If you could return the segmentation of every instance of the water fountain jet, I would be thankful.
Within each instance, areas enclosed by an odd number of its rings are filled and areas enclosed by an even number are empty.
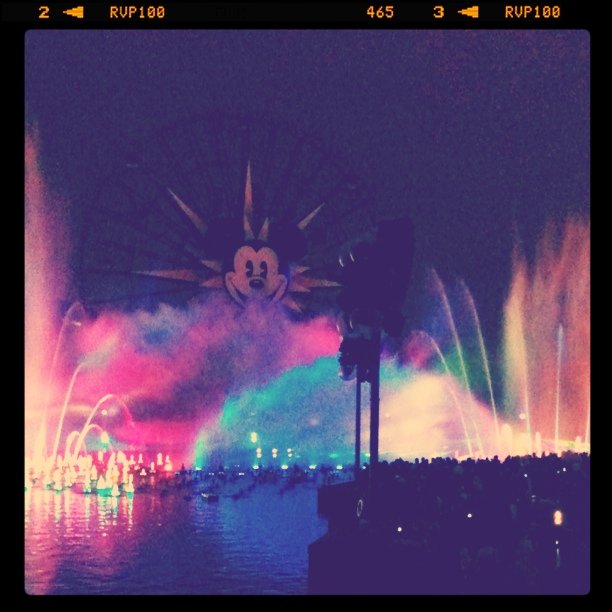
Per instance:
[[[461,343],[452,311],[445,288],[439,276],[435,270],[432,270],[434,284],[441,298],[443,306],[451,332],[453,337],[459,360],[463,382],[470,398],[470,419],[475,431],[481,457],[485,455],[479,430],[473,415],[474,411],[472,390],[470,386]]]
[[[447,383],[447,386],[452,396],[459,413],[462,426],[469,455],[471,458],[473,455],[473,450],[471,441],[465,420],[461,404],[451,385]],[[423,331],[417,331],[415,334],[426,339],[435,350],[449,378],[453,378],[445,358],[438,344],[433,337],[432,337],[427,333]]]

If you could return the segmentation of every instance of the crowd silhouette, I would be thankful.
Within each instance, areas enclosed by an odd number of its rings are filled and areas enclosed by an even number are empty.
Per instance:
[[[411,462],[400,460],[378,464],[372,499],[376,499],[376,518],[370,500],[370,512],[349,529],[338,513],[330,521],[330,534],[342,540],[358,540],[379,559],[368,571],[347,569],[347,575],[360,575],[363,592],[499,594],[581,594],[590,591],[590,455],[567,452],[562,455],[529,456],[458,461],[452,458],[422,459]],[[360,490],[365,491],[367,508],[368,468],[360,472]]]

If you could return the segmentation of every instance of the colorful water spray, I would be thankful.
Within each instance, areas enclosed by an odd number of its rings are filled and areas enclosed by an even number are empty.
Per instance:
[[[557,338],[557,365],[556,388],[555,415],[554,440],[554,447],[555,453],[559,454],[559,421],[561,397],[561,375],[562,363],[563,341],[563,326],[559,324]]]
[[[46,462],[44,481],[51,484],[64,427],[69,418],[73,393],[80,394],[86,404],[99,397],[79,433],[72,432],[65,441],[63,464],[77,464],[87,433],[99,425],[93,422],[102,405],[111,399],[129,411],[120,397],[160,399],[193,409],[192,436],[186,444],[196,440],[198,428],[212,430],[220,407],[233,395],[267,387],[271,389],[278,377],[295,369],[297,378],[291,379],[303,398],[304,409],[335,406],[340,399],[334,394],[321,398],[316,359],[335,354],[339,342],[332,323],[324,317],[300,324],[278,315],[246,309],[238,313],[220,299],[181,312],[164,305],[154,314],[140,312],[129,315],[107,312],[94,321],[84,320],[79,302],[74,302],[63,317],[58,334],[52,334],[53,324],[36,338],[39,345],[54,347],[49,369],[44,370],[48,385],[41,385],[43,401],[39,398],[26,405],[26,411],[40,414],[34,454],[39,466]],[[463,329],[459,330],[445,287],[434,271],[434,286],[441,302],[459,365],[456,386],[440,340],[422,334],[437,355],[447,375],[433,384],[446,385],[444,394],[452,404],[447,417],[459,424],[469,456],[488,454],[494,444],[499,454],[551,450],[551,439],[557,452],[569,447],[567,442],[590,449],[589,274],[589,224],[570,220],[560,241],[546,238],[531,269],[518,255],[505,309],[505,343],[507,362],[503,374],[507,394],[502,405],[494,398],[492,374],[476,305],[467,287],[461,283],[466,304],[473,320],[494,423],[493,436],[483,429],[476,418],[479,408],[467,371]],[[89,355],[73,370],[62,403],[50,457],[45,454],[51,395],[57,394],[58,381],[63,352]],[[282,394],[275,395],[269,410],[295,410],[287,418],[314,432],[325,421],[323,412],[305,415],[304,420]],[[52,320],[58,305],[33,308],[39,304],[28,296],[28,328],[36,328],[30,317]],[[176,392],[182,384],[205,380],[213,382],[193,401]],[[99,365],[98,355],[111,354],[109,368],[95,368],[92,376],[83,371],[86,364]],[[36,232],[45,232],[41,222],[28,235],[28,245],[35,246]],[[228,411],[222,427],[237,427],[239,423]],[[49,280],[42,278],[36,291],[29,291],[27,296],[42,294]],[[76,346],[66,347],[71,326],[83,328],[72,337]],[[418,375],[406,368],[401,384],[407,385]],[[334,428],[350,426],[336,421],[324,426]],[[34,350],[28,349],[27,359],[39,358]],[[517,421],[514,413],[524,413],[524,423]],[[190,422],[186,420],[180,435],[189,431]],[[202,407],[202,397],[213,398]],[[115,394],[105,393],[111,383]],[[253,428],[265,435],[265,429],[259,426]],[[43,338],[52,337],[56,340],[44,343]],[[171,464],[162,460],[159,469]],[[155,339],[148,343],[142,339],[149,336]]]
[[[453,314],[444,285],[436,271],[432,270],[432,275],[435,287],[440,296],[444,310],[454,341],[460,365],[462,379],[466,390],[470,398],[470,409],[469,413],[471,422],[475,433],[481,457],[485,455],[479,430],[474,417],[474,408],[473,397],[468,377],[464,358],[462,345],[459,336]]]
[[[457,396],[451,384],[447,383],[447,387],[452,397],[458,412],[464,434],[467,450],[470,457],[473,457],[473,451],[472,442],[467,428],[462,405]],[[445,370],[446,374],[449,379],[453,379],[453,377],[446,360],[438,344],[434,339],[434,338],[424,331],[417,331],[416,335],[423,338],[432,345]]]
[[[586,437],[577,443],[576,439],[586,433],[590,409],[590,229],[588,222],[572,218],[562,227],[550,225],[545,231],[538,247],[534,261],[530,263],[516,250],[514,257],[513,277],[505,307],[504,346],[505,356],[504,373],[506,418],[511,418],[513,409],[524,413],[528,447],[528,452],[532,452],[533,432],[541,434],[543,450],[559,452],[571,448],[582,450],[588,449]]]
[[[482,332],[479,315],[472,295],[468,288],[465,284],[463,280],[459,281],[468,304],[475,323],[482,362],[488,387],[491,408],[493,412],[497,450],[501,455],[501,440],[498,420],[496,403],[494,398],[491,374],[490,370],[489,361]]]
[[[51,457],[56,459],[64,420],[68,405],[76,379],[78,374],[84,366],[84,362],[81,362],[75,369],[71,377],[62,407],[54,441]]]
[[[115,395],[111,393],[100,398],[91,411],[85,423],[77,440],[72,457],[72,461],[75,462],[78,456],[85,437],[89,429],[91,423],[101,405],[113,398],[115,401],[122,402],[122,400]]]
[[[34,456],[44,463],[42,458],[46,457],[47,451],[46,445],[47,427],[47,423],[50,399],[50,395],[56,372],[60,350],[63,346],[65,332],[69,325],[73,325],[79,327],[82,325],[81,320],[83,312],[83,308],[79,301],[73,302],[66,312],[62,320],[62,324],[56,342],[44,396],[43,409],[43,413],[34,449]]]

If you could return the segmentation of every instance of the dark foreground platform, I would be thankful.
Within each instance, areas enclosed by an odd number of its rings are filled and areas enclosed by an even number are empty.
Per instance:
[[[542,555],[530,547],[521,545],[507,557],[493,546],[453,548],[429,550],[427,543],[381,533],[367,527],[351,533],[327,534],[309,546],[309,594],[394,594],[417,595],[508,595],[549,594],[568,595],[583,595],[589,592],[589,564],[570,559],[557,566],[554,553]]]
[[[345,483],[320,488],[318,513],[328,519],[329,532],[309,547],[309,594],[405,594],[409,595],[514,594],[565,594],[582,595],[589,592],[590,564],[588,529],[579,529],[568,520],[560,527],[553,526],[549,504],[530,499],[527,506],[519,508],[515,514],[501,515],[499,511],[485,513],[484,509],[467,514],[464,510],[442,514],[423,515],[408,511],[403,503],[401,512],[396,511],[398,492],[382,491],[378,500],[373,500],[355,483]],[[373,511],[373,501],[379,506]]]

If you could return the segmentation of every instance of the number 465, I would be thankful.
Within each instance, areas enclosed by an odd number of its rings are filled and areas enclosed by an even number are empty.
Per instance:
[[[374,6],[370,6],[367,10],[367,14],[372,18],[376,18],[380,19],[385,18],[389,19],[393,18],[394,14],[394,6],[390,5],[391,6],[381,6],[376,9]]]

